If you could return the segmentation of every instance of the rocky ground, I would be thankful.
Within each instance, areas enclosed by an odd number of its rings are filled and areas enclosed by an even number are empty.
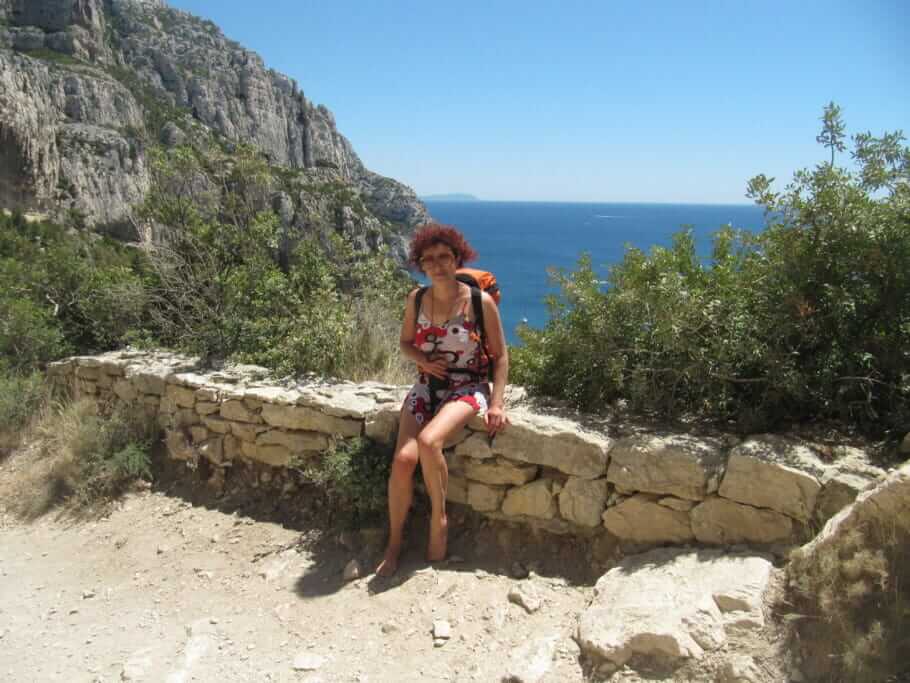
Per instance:
[[[604,567],[592,567],[582,542],[572,538],[535,537],[527,531],[454,513],[450,560],[432,567],[422,561],[425,529],[415,522],[400,573],[388,581],[369,574],[382,553],[382,530],[341,531],[324,511],[291,515],[269,500],[215,501],[202,490],[171,483],[133,491],[99,515],[87,516],[58,508],[30,521],[12,513],[22,471],[32,466],[24,454],[12,454],[0,468],[0,546],[0,679],[14,681],[426,681],[724,680],[725,663],[736,653],[723,652],[669,671],[652,662],[633,662],[617,671],[587,660],[576,641],[580,616],[594,598],[594,584]],[[771,630],[735,646],[762,656],[741,664],[752,682],[780,680]]]

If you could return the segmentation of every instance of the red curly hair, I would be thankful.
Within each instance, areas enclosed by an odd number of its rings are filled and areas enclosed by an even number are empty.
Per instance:
[[[424,250],[436,244],[443,244],[449,247],[455,254],[457,266],[461,267],[467,262],[475,260],[478,256],[477,252],[471,247],[462,233],[454,226],[435,223],[429,223],[418,227],[410,243],[408,263],[414,268],[423,272],[419,260]]]

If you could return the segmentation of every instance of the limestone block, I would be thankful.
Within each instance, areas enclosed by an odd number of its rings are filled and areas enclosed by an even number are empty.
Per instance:
[[[232,435],[225,435],[223,441],[223,453],[225,460],[233,460],[242,455],[242,442],[236,437]]]
[[[275,429],[259,433],[255,439],[255,443],[260,446],[279,445],[285,447],[293,453],[301,453],[305,451],[322,451],[328,449],[329,441],[327,436],[318,432],[296,431],[288,431]]]
[[[119,380],[114,383],[113,388],[114,393],[124,402],[130,402],[135,400],[138,395],[137,391],[133,383],[127,380]]]
[[[662,497],[657,502],[661,505],[677,511],[688,512],[697,504],[695,501],[681,499],[673,497]]]
[[[717,550],[690,551],[673,549],[659,549],[627,558],[600,578],[595,587],[595,596],[591,604],[580,616],[577,639],[582,650],[595,665],[604,660],[621,667],[636,655],[644,659],[702,659],[706,653],[724,648],[728,642],[728,610],[747,608],[749,613],[761,612],[762,600],[770,582],[772,566],[768,558],[751,555],[729,555]]]
[[[509,489],[502,505],[502,510],[505,514],[514,516],[521,515],[546,519],[551,519],[557,515],[557,508],[552,489],[553,480],[541,479],[525,485]]]
[[[197,402],[218,403],[220,400],[220,392],[214,387],[203,386],[196,389],[195,394]]]
[[[505,495],[505,488],[501,487],[496,487],[474,482],[467,482],[467,504],[474,509],[481,512],[491,512],[499,510]]]
[[[178,427],[190,427],[201,423],[201,417],[191,409],[187,408],[182,408],[173,413],[173,424]]]
[[[322,432],[326,434],[348,437],[360,436],[363,422],[327,415],[309,407],[265,404],[262,410],[262,417],[269,425],[291,429]]]
[[[167,374],[165,378],[168,384],[175,385],[195,390],[205,387],[212,382],[212,378],[209,376],[191,372],[179,372]]]
[[[756,508],[719,497],[712,497],[697,505],[690,513],[692,528],[698,542],[716,544],[734,544],[738,543],[767,544],[789,541],[793,535],[794,527],[791,518],[776,511]]]
[[[120,361],[102,359],[99,366],[102,372],[105,374],[116,377],[121,377],[126,373],[123,365]]]
[[[462,504],[468,504],[468,483],[466,479],[459,477],[450,475],[448,481],[446,501]]]
[[[196,412],[203,416],[214,414],[219,411],[220,407],[218,403],[203,401],[196,401],[195,408]],[[198,398],[198,393],[196,395]]]
[[[195,403],[195,391],[178,385],[169,384],[166,388],[166,396],[178,406],[188,408],[192,408]]]
[[[472,432],[468,428],[463,428],[449,437],[445,442],[443,448],[448,449],[455,448],[471,436]]]
[[[381,408],[367,417],[365,423],[365,435],[369,438],[379,443],[390,445],[394,444],[397,437],[397,433],[400,416],[400,407],[396,405],[389,405]]]
[[[635,495],[614,506],[608,507],[602,516],[604,527],[622,541],[635,544],[680,543],[690,542],[694,536],[688,513],[667,507],[643,495]]]
[[[179,408],[173,400],[165,395],[165,396],[155,398],[159,398],[159,403],[161,412],[167,414],[173,414],[177,412]],[[150,394],[146,396],[156,396],[151,394]]]
[[[605,508],[608,494],[608,484],[605,479],[589,480],[576,477],[569,477],[558,496],[560,515],[567,520],[583,526],[595,527],[601,524],[601,516]]]
[[[551,467],[567,474],[593,479],[603,476],[606,469],[611,441],[608,437],[586,430],[576,423],[564,418],[534,414],[525,408],[519,407],[509,413],[511,426],[496,436],[491,448],[493,453],[513,460]],[[479,423],[472,421],[471,429]]]
[[[197,446],[199,454],[214,464],[220,464],[224,462],[224,437],[216,437],[207,440]]]
[[[167,430],[165,434],[165,444],[168,455],[171,458],[181,460],[189,460],[196,457],[196,451],[190,444],[184,434],[178,430]]]
[[[97,381],[98,386],[105,389],[112,389],[115,379],[115,378],[108,374],[104,373],[99,373]]]
[[[722,497],[752,506],[771,509],[803,521],[810,520],[821,487],[815,475],[823,476],[825,465],[817,457],[812,450],[798,442],[771,435],[750,438],[731,451],[728,466],[718,493]]]
[[[724,455],[721,444],[715,440],[701,439],[685,435],[638,435],[619,440],[610,451],[610,464],[607,479],[621,490],[666,494],[689,500],[701,500],[716,490],[724,465]]]
[[[231,423],[228,421],[216,416],[204,416],[202,419],[202,424],[204,424],[206,428],[213,432],[220,434],[228,434],[231,430]]]
[[[279,386],[253,386],[249,387],[244,391],[243,396],[247,401],[256,401],[261,405],[269,403],[273,403],[289,405],[293,405],[299,400],[301,396],[300,392],[283,388]]]
[[[821,489],[817,497],[813,518],[816,524],[822,526],[837,513],[852,503],[862,491],[874,485],[875,481],[856,473],[830,469],[821,479]]]
[[[221,404],[220,411],[221,416],[229,420],[250,423],[261,423],[262,419],[255,411],[250,409],[246,403],[242,400],[234,399],[230,399]]]
[[[494,454],[490,446],[489,439],[485,433],[473,433],[465,440],[456,446],[455,453],[460,456],[469,457],[478,460],[493,458]]]
[[[500,458],[495,460],[477,461],[472,458],[459,456],[458,461],[465,476],[471,480],[493,485],[520,485],[530,482],[536,477],[539,468],[535,465],[519,464]]]
[[[192,442],[195,444],[201,443],[209,438],[209,432],[205,427],[197,425],[198,426],[192,426],[189,431]]]
[[[274,466],[286,466],[291,462],[293,453],[286,447],[281,445],[259,445],[244,441],[240,443],[242,454],[249,459]]]
[[[351,383],[342,383],[331,386],[315,388],[308,388],[301,391],[301,397],[296,401],[298,405],[310,408],[328,416],[363,420],[375,410],[377,404],[374,391],[362,389],[359,385]]]
[[[258,434],[268,429],[265,425],[255,425],[246,423],[230,422],[231,433],[239,439],[245,442],[254,443]]]
[[[142,393],[153,394],[160,396],[165,394],[166,383],[163,377],[158,375],[140,371],[132,375],[131,378],[138,391]]]
[[[75,373],[77,378],[93,381],[97,381],[99,377],[102,373],[98,367],[90,367],[80,364],[76,369]]]

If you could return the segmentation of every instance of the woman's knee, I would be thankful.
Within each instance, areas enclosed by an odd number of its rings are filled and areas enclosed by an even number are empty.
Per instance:
[[[419,460],[419,452],[417,444],[413,441],[400,448],[395,454],[392,464],[392,476],[412,476],[417,464]]]
[[[427,428],[417,436],[418,451],[427,453],[441,450],[443,445],[444,440],[430,428]]]

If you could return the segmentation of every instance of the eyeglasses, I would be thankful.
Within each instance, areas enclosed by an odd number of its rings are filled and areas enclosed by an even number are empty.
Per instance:
[[[432,256],[420,257],[419,262],[420,266],[425,270],[429,267],[432,267],[436,265],[445,266],[450,266],[455,260],[454,254],[445,252]]]

